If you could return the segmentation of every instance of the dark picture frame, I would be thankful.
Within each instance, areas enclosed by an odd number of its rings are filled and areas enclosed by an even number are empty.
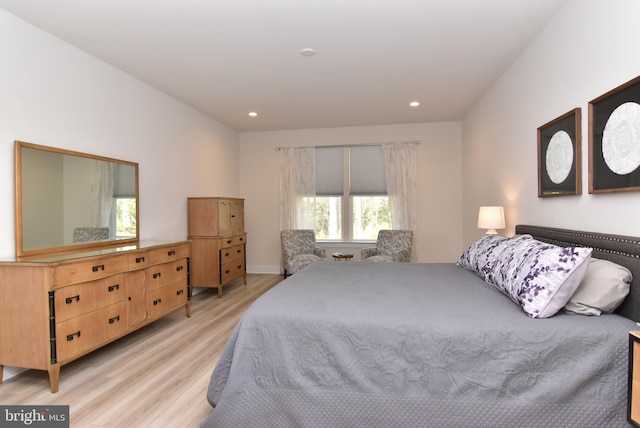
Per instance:
[[[576,108],[541,126],[537,130],[538,172],[538,197],[547,197],[573,195],[578,195],[582,194],[581,165],[581,108]]]
[[[593,100],[589,104],[589,194],[636,191],[640,190],[640,76],[621,85]]]

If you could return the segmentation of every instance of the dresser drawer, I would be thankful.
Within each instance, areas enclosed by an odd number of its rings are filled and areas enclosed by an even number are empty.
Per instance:
[[[246,239],[246,235],[244,234],[242,235],[238,235],[234,236],[224,237],[220,239],[221,244],[221,248],[227,248],[237,246],[243,244],[245,244]]]
[[[221,283],[223,284],[235,279],[245,276],[245,263],[244,258],[240,260],[233,260],[223,264],[221,267]]]
[[[103,278],[128,271],[128,255],[120,255],[112,257],[105,257],[91,261],[77,263],[73,263],[57,266],[54,270],[54,282],[56,286],[61,286],[86,282]]]
[[[110,305],[126,299],[126,288],[125,279],[127,274],[118,274],[113,276],[94,281],[61,287],[55,291],[55,311],[56,321],[59,322],[93,311],[102,307]]]
[[[112,339],[124,334],[127,328],[126,311],[126,302],[120,302],[94,311],[56,324],[56,335],[57,355],[59,362],[63,363],[68,360],[74,357],[85,353]]]
[[[173,246],[169,246],[153,249],[149,251],[149,264],[157,264],[175,260],[188,257],[189,255],[189,245],[187,242],[182,244],[178,244]]]
[[[162,287],[180,280],[186,280],[187,276],[187,259],[181,259],[168,263],[152,266],[147,269],[147,288],[151,290]]]
[[[244,260],[245,249],[245,245],[240,245],[236,246],[227,248],[223,248],[220,252],[220,257],[222,264],[226,263],[233,260]]]
[[[164,313],[183,305],[187,302],[188,293],[186,279],[184,281],[180,281],[160,288],[148,291],[147,296],[147,314],[149,319],[152,319]]]
[[[144,268],[150,265],[150,255],[148,251],[143,251],[132,254],[128,256],[128,266],[129,270],[136,270]]]

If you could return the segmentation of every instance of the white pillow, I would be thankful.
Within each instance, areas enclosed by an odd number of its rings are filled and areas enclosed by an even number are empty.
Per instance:
[[[586,275],[576,291],[565,307],[566,311],[582,314],[599,316],[602,312],[611,313],[620,305],[629,292],[632,279],[632,274],[627,268],[618,264],[605,260],[592,258],[589,264]]]

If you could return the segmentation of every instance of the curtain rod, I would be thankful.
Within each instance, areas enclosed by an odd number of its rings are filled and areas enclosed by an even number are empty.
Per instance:
[[[346,147],[369,146],[376,146],[385,144],[389,144],[388,142],[386,143],[373,143],[351,144],[343,144],[331,145],[309,146],[296,146],[299,147],[327,148],[334,147],[342,147],[346,148]],[[421,141],[408,141],[396,142],[402,144],[414,144],[416,145],[421,144]],[[290,147],[276,147],[274,150],[279,151],[284,148],[292,148]]]

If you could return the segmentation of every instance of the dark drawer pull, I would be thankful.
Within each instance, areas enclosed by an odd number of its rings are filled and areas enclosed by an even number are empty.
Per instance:
[[[232,240],[228,240],[227,243],[227,244],[231,244],[233,241]]]
[[[179,296],[183,294],[184,292],[184,290],[180,289],[182,290],[178,290],[176,293],[177,296]]]
[[[237,216],[235,215],[231,215],[231,218],[235,218]]]
[[[119,284],[114,284],[116,285],[112,285],[108,287],[108,292],[113,292],[115,290],[119,290]]]
[[[176,271],[179,272],[183,270],[185,268],[182,266],[178,266],[177,268],[176,266]]]
[[[239,254],[243,251],[240,249],[238,249],[237,252]]]
[[[224,272],[228,274],[229,272],[230,274],[230,270],[228,269]]]
[[[145,261],[145,257],[137,257],[136,259],[136,263],[141,263]]]
[[[243,239],[245,238],[241,237],[240,236],[239,241],[243,241]]]
[[[168,256],[174,256],[176,254],[175,250],[168,251]]]
[[[227,252],[226,254],[225,252],[225,257],[229,257],[230,255],[231,254]]]
[[[160,278],[161,276],[161,272],[157,272],[159,273],[154,273],[153,276],[154,279]]]
[[[104,265],[96,265],[98,266],[93,266],[92,269],[93,272],[97,272],[101,270],[104,271],[105,267]]]
[[[237,268],[238,269],[242,269],[242,265],[238,265]]]
[[[70,341],[74,340],[74,336],[77,336],[79,338],[81,334],[80,330],[75,333],[67,335],[67,338],[66,336],[67,341]]]
[[[110,323],[108,324],[114,324],[115,322],[120,320],[120,316],[119,315],[115,316],[117,317],[109,318],[108,322]]]
[[[77,295],[76,296],[68,297],[65,299],[65,303],[67,304],[71,304],[73,301],[74,300],[79,301],[81,296]]]
[[[158,300],[154,300],[153,303],[154,306],[159,304],[161,303],[161,299],[156,299]]]

